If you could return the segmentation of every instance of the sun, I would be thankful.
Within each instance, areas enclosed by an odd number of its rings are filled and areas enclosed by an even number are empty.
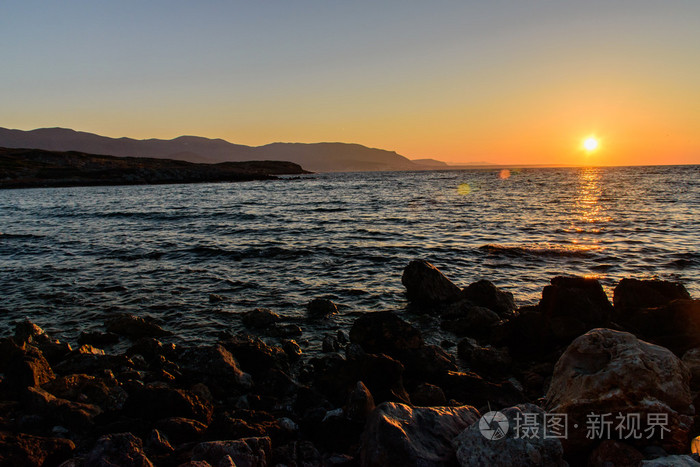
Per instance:
[[[588,136],[582,143],[583,149],[584,149],[588,152],[592,152],[599,148],[599,141],[596,137],[592,136]]]

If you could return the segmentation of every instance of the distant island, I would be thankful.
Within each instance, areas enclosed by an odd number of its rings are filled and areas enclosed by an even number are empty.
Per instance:
[[[118,157],[83,153],[74,151],[62,152],[33,149],[0,148],[0,188],[16,188],[72,186],[113,185],[217,182],[225,182],[276,179],[276,175],[299,174],[309,173],[295,163],[283,161],[262,161],[226,162],[215,164],[194,163],[180,160],[150,158]]]

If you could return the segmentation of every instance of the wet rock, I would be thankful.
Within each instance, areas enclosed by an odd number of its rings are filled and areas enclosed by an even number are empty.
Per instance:
[[[420,331],[391,312],[374,312],[364,314],[355,320],[350,331],[350,341],[361,346],[363,350],[369,353],[383,353],[395,357],[403,351],[409,349],[417,349],[423,346],[423,339]]]
[[[89,344],[100,348],[113,345],[119,343],[119,335],[114,333],[95,331],[90,332],[81,332],[80,336],[79,336],[77,341],[79,345]]]
[[[68,427],[77,431],[82,431],[89,430],[94,424],[94,418],[103,411],[96,405],[70,401],[65,399],[58,398],[40,388],[35,388],[29,387],[23,397],[24,406],[29,413],[38,414],[43,416],[52,421],[52,423]]]
[[[292,339],[288,340],[284,340],[282,343],[282,347],[285,353],[291,361],[295,361],[300,359],[303,353],[300,347],[296,341]]]
[[[216,394],[226,394],[234,388],[250,389],[253,383],[252,377],[242,371],[231,353],[221,345],[192,347],[184,351],[179,360],[183,371],[188,372],[195,381],[204,383]]]
[[[297,337],[303,334],[302,328],[297,325],[289,323],[288,324],[278,323],[274,323],[271,325],[263,329],[265,335],[272,337]]]
[[[106,324],[108,332],[128,337],[132,339],[137,339],[143,337],[154,337],[167,336],[172,334],[171,332],[163,329],[157,324],[146,320],[144,318],[129,314],[124,314],[110,319]]]
[[[0,431],[0,465],[7,466],[28,466],[57,465],[70,457],[75,447],[74,443],[68,439],[40,437],[21,433],[11,433],[4,431]]]
[[[672,301],[678,299],[691,299],[690,295],[681,283],[658,280],[643,280],[628,278],[621,280],[615,288],[613,294],[613,301],[616,314],[622,314],[639,309],[648,308],[654,308],[666,305]]]
[[[462,297],[465,298],[475,305],[487,308],[497,313],[500,317],[507,318],[513,315],[513,312],[516,308],[514,299],[512,293],[503,291],[498,288],[488,280],[481,280],[471,284],[462,290]]]
[[[158,359],[158,357],[164,357],[167,359],[172,360],[176,357],[178,348],[172,343],[164,343],[152,337],[144,337],[137,340],[133,345],[129,347],[125,353],[128,356],[140,355],[148,361],[151,362]]]
[[[422,383],[410,394],[411,400],[416,406],[430,407],[431,406],[444,406],[448,404],[443,390],[438,386],[427,383]]]
[[[152,467],[153,465],[143,451],[143,444],[141,440],[130,433],[117,433],[103,436],[99,438],[95,445],[85,458],[85,467],[103,467],[112,466],[135,467]]]
[[[206,424],[211,421],[213,410],[211,403],[193,392],[159,385],[147,385],[131,392],[124,409],[127,414],[137,418],[145,418],[151,420],[158,420],[171,417],[180,417],[194,419]]]
[[[592,452],[588,460],[588,467],[606,467],[610,466],[619,467],[639,467],[644,459],[644,457],[641,452],[627,444],[613,440],[605,440]]]
[[[216,465],[228,455],[237,467],[266,467],[271,454],[271,443],[270,438],[264,437],[253,437],[236,440],[216,441],[201,443],[195,446],[192,457],[192,461],[204,461],[208,462],[212,465]]]
[[[498,422],[486,423],[491,413],[487,413],[478,423],[474,423],[455,438],[453,442],[456,452],[457,461],[460,466],[486,465],[551,466],[565,466],[569,465],[563,460],[563,448],[558,438],[545,438],[544,411],[540,408],[532,404],[524,404],[499,411],[506,417],[509,427],[504,437],[484,430],[497,428]],[[526,431],[518,420],[525,420],[526,416],[530,418]],[[493,438],[487,438],[486,435],[497,436]]]
[[[276,368],[285,371],[288,369],[288,361],[285,352],[279,347],[269,346],[259,338],[243,334],[238,334],[222,340],[219,343],[234,356],[236,360],[240,365],[242,370],[254,375],[272,368]]]
[[[211,293],[213,294],[209,294],[209,302],[212,303],[220,303],[226,300],[222,295]]]
[[[492,327],[500,321],[500,317],[493,311],[484,307],[471,305],[467,302],[462,301],[454,305],[445,313],[441,315],[442,321],[440,325],[441,329],[453,333],[458,336],[472,336],[477,337],[489,335]]]
[[[458,355],[470,369],[486,374],[496,375],[508,372],[512,366],[512,360],[509,352],[507,348],[497,348],[490,345],[481,346],[473,339],[466,338],[459,342],[458,347]]]
[[[307,310],[309,317],[314,318],[324,318],[332,315],[338,313],[337,305],[330,300],[321,298],[316,298],[307,304]]]
[[[700,463],[695,457],[687,455],[673,455],[649,460],[644,460],[641,464],[642,467],[700,467]]]
[[[254,310],[244,313],[241,318],[242,323],[247,326],[255,328],[264,328],[280,321],[281,321],[281,317],[277,313],[265,308],[256,308]]]
[[[588,414],[639,414],[641,421],[641,433],[649,428],[648,417],[668,417],[664,427],[670,431],[664,434],[661,429],[645,433],[643,441],[647,444],[659,444],[672,453],[683,452],[687,449],[688,434],[692,421],[693,410],[689,383],[690,373],[680,360],[667,349],[639,340],[632,334],[605,329],[594,329],[576,339],[567,349],[557,363],[546,398],[548,411],[568,415],[569,424],[585,426]],[[592,440],[585,437],[586,430],[569,432],[569,438],[563,441],[567,456],[585,452],[592,447]],[[631,438],[629,442],[636,447],[638,442]]]
[[[32,387],[39,386],[54,379],[55,375],[51,367],[39,349],[25,344],[25,348],[14,347],[13,351],[8,357],[8,362],[5,368],[5,373],[3,383],[11,390],[18,391],[26,387]]]
[[[350,394],[345,409],[345,416],[352,421],[364,422],[370,413],[374,410],[375,406],[374,398],[369,390],[361,381],[358,381],[354,389]]]
[[[567,277],[559,276],[551,279],[551,284],[543,289],[542,297],[539,303],[539,309],[546,321],[550,323],[553,337],[560,341],[569,341],[574,338],[593,328],[606,325],[612,316],[613,309],[598,279],[575,277]]]
[[[451,465],[455,463],[455,450],[451,442],[453,438],[478,420],[480,413],[472,406],[450,407],[430,407],[412,408],[404,404],[387,402],[377,406],[370,416],[361,437],[360,452],[360,464],[366,467],[396,465],[411,467],[425,467]]]
[[[460,294],[460,289],[446,277],[434,266],[429,262],[422,260],[413,260],[406,267],[403,272],[401,280],[406,289],[408,299],[415,302],[431,304],[456,300]]]
[[[181,417],[171,417],[159,420],[155,423],[155,427],[161,432],[165,434],[169,440],[176,444],[180,444],[199,440],[207,429],[207,425],[199,421]]]

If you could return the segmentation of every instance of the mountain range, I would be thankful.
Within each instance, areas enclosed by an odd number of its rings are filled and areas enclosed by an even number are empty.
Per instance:
[[[129,138],[113,138],[62,128],[45,128],[28,131],[0,128],[0,147],[11,148],[28,148],[55,151],[73,151],[101,155],[182,160],[197,163],[211,163],[270,160],[295,162],[307,170],[317,172],[395,170],[420,170],[446,168],[446,164],[437,160],[427,159],[413,161],[392,151],[371,148],[357,144],[339,143],[274,143],[257,147],[235,144],[219,139],[211,139],[193,136],[182,136],[171,140],[153,139],[140,140]]]

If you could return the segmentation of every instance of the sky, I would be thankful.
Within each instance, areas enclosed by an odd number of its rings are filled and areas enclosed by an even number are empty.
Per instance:
[[[183,135],[195,135],[255,146],[276,142],[350,142],[394,151],[411,159],[432,158],[455,164],[482,161],[499,164],[623,165],[700,163],[700,0],[676,0],[488,0],[437,1],[293,0],[237,1],[231,0],[63,1],[2,0],[0,7],[0,127],[28,130],[46,127],[62,127],[114,137],[169,139]],[[592,134],[600,141],[597,151],[585,152],[581,141]]]

